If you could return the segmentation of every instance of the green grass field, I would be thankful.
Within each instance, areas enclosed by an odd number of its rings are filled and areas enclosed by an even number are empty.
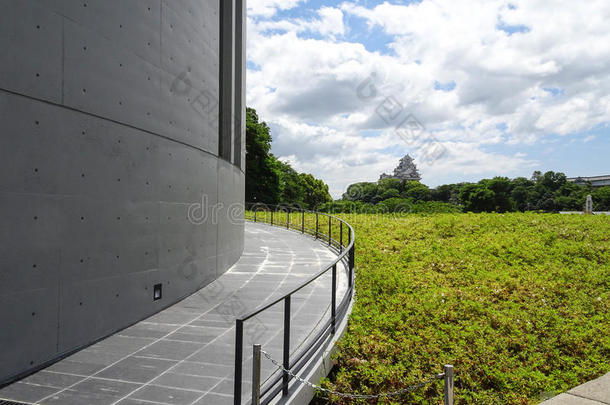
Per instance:
[[[369,394],[399,389],[442,371],[443,364],[453,364],[456,371],[456,404],[531,404],[610,371],[610,218],[602,216],[518,214],[445,214],[395,217],[388,215],[340,215],[354,226],[357,235],[356,276],[357,297],[347,332],[339,342],[336,371],[323,383],[326,387],[348,392]],[[410,394],[377,403],[442,404],[442,386],[440,382]],[[329,398],[334,403],[355,403],[337,398]]]

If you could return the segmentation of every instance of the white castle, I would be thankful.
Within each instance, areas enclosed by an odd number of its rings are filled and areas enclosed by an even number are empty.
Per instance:
[[[398,179],[404,181],[418,181],[422,179],[415,164],[412,158],[408,154],[401,158],[398,166],[394,169],[393,176],[385,173],[381,174],[380,179],[391,178]]]

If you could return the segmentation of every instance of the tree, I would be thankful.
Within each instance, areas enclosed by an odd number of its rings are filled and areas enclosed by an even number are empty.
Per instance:
[[[565,174],[561,173],[556,173],[552,171],[548,171],[538,179],[537,183],[541,185],[546,189],[555,192],[564,185],[567,181]]]
[[[392,189],[397,190],[399,193],[402,189],[402,181],[398,179],[394,178],[383,178],[385,179],[381,179],[377,182],[378,192],[378,193],[383,194],[383,192],[388,191],[386,190]]]
[[[496,177],[490,180],[485,180],[481,181],[486,187],[494,193],[494,206],[493,210],[496,212],[508,212],[513,210],[514,203],[510,197],[510,193],[511,183],[509,179],[505,177]]]
[[[331,200],[327,185],[322,181],[309,174],[300,174],[290,166],[289,162],[281,162],[270,152],[272,139],[269,128],[265,122],[259,122],[259,118],[255,110],[247,107],[246,115],[247,119],[246,126],[246,202],[258,202],[268,204],[279,204],[306,206],[311,209],[320,204]]]
[[[395,198],[399,197],[400,194],[398,190],[393,188],[392,188],[385,190],[381,195],[381,200],[383,201],[391,198]]]
[[[610,211],[610,186],[605,186],[599,188],[592,192],[592,196],[594,204],[594,209],[598,211]]]
[[[287,162],[282,162],[278,160],[276,164],[280,175],[280,180],[279,184],[280,188],[280,203],[284,204],[301,206],[304,205],[304,201],[305,191],[300,177],[297,171],[292,168]]]
[[[315,178],[310,174],[301,173],[299,176],[304,192],[304,203],[307,205],[309,209],[313,209],[324,203],[332,201],[331,197],[328,190],[328,186],[321,180]]]
[[[580,185],[568,182],[565,173],[549,171],[543,174],[537,170],[530,179],[519,177],[512,180],[506,177],[497,177],[482,180],[477,183],[464,183],[441,185],[432,190],[418,181],[400,181],[395,178],[382,178],[376,183],[357,183],[350,185],[342,199],[346,201],[354,201],[370,204],[384,203],[382,208],[390,206],[397,199],[396,190],[400,191],[398,199],[407,199],[415,205],[420,202],[433,201],[448,203],[456,205],[462,204],[465,211],[482,212],[502,212],[536,210],[555,212],[561,210],[582,210],[587,194],[592,194],[595,210],[610,210],[610,186],[594,189],[590,184]]]
[[[370,203],[374,201],[378,193],[378,188],[376,183],[364,182],[358,182],[360,183],[355,183],[348,186],[346,193],[343,194],[342,199],[350,201],[361,201],[365,203]]]
[[[271,146],[271,137],[269,128],[265,122],[260,122],[257,114],[255,110],[251,108],[247,108],[246,113],[246,190],[245,195],[246,201],[267,203],[268,204],[277,204],[280,200],[280,174],[278,169],[277,160],[270,152]]]
[[[534,182],[523,177],[519,177],[512,180],[510,190],[510,197],[514,203],[515,210],[524,211],[532,209],[531,205],[532,206],[530,198],[531,193],[534,187]]]
[[[488,188],[485,184],[477,183],[479,184],[467,184],[463,186],[460,192],[460,199],[464,207],[464,211],[481,212],[490,212],[494,210],[495,206],[495,195],[493,191]]]
[[[409,198],[415,201],[426,201],[430,200],[431,196],[431,192],[429,188],[425,185],[417,181],[406,181],[403,185],[403,190],[401,194],[401,198]]]

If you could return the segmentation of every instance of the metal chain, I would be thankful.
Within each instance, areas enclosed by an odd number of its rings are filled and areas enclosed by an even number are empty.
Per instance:
[[[318,386],[300,377],[284,367],[284,366],[274,359],[265,351],[261,349],[261,353],[277,367],[282,371],[286,373],[301,383],[306,385],[318,391],[325,392],[325,393],[351,399],[374,399],[384,397],[398,396],[421,388],[433,382],[444,378],[444,373],[437,374],[430,378],[419,383],[394,392],[367,395],[365,394],[352,394],[335,391]]]

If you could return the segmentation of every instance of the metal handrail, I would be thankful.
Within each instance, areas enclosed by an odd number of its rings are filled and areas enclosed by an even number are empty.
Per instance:
[[[254,222],[264,222],[274,226],[297,230],[293,225],[300,225],[298,229],[302,234],[310,234],[317,239],[326,240],[329,247],[337,250],[338,256],[333,262],[301,284],[282,296],[236,319],[235,371],[234,382],[234,405],[241,405],[242,394],[243,330],[244,322],[284,300],[284,324],[283,363],[285,368],[298,372],[307,362],[307,354],[320,346],[321,342],[329,335],[335,335],[337,321],[341,321],[345,316],[353,295],[354,260],[355,250],[355,232],[350,224],[338,218],[328,214],[287,206],[271,206],[260,204],[245,204],[248,209],[254,211]],[[290,350],[291,296],[298,292],[325,274],[332,269],[331,306],[331,317],[300,352],[291,359]],[[261,390],[261,404],[268,404],[281,390],[283,397],[288,395],[291,376],[284,371],[281,376],[275,378]],[[337,267],[340,263],[347,264],[348,272],[348,288],[345,295],[338,306],[336,301]],[[316,230],[305,228],[305,213],[316,214]],[[328,216],[328,236],[319,230],[319,216]],[[332,237],[332,225],[333,219],[339,222],[339,242]],[[274,222],[273,212],[287,213],[285,223]],[[270,221],[260,221],[256,218],[258,212],[270,212]],[[293,213],[301,213],[301,223],[291,224],[289,216]],[[345,225],[348,231],[348,243],[344,247],[343,234]],[[281,386],[275,386],[281,381]]]

